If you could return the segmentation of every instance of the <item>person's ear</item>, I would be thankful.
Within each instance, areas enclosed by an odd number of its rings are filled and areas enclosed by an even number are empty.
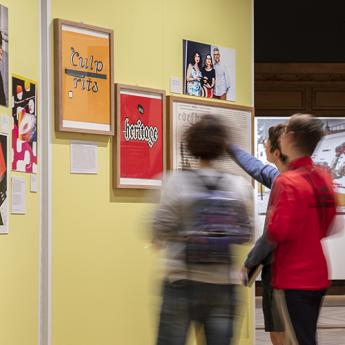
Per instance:
[[[275,149],[273,152],[273,156],[275,159],[276,160],[280,159],[280,157],[281,153],[279,149]]]

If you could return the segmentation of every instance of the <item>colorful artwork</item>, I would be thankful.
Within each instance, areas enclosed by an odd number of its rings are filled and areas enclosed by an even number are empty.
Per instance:
[[[9,79],[8,74],[8,64],[9,58],[8,54],[9,50],[8,29],[8,9],[0,4],[0,105],[8,107],[8,83]]]
[[[36,83],[28,79],[17,76],[12,76],[12,116],[13,120],[12,135],[12,170],[30,173],[37,173],[37,114]]]
[[[117,132],[118,146],[117,150],[118,156],[118,186],[126,187],[135,186],[143,188],[157,187],[161,186],[164,167],[164,155],[163,146],[164,138],[163,134],[164,130],[164,113],[165,95],[163,91],[155,90],[147,91],[143,88],[135,88],[123,86],[118,86],[119,90],[118,99],[119,99],[118,120],[118,134]]]
[[[338,205],[338,213],[345,213],[345,118],[322,118],[324,124],[325,136],[315,150],[312,157],[314,163],[328,168],[332,175],[335,189],[337,193]]]
[[[338,200],[338,213],[345,213],[345,118],[333,117],[335,118],[328,117],[330,118],[320,118],[324,124],[325,135],[324,137],[316,148],[312,156],[314,163],[328,168],[333,178],[334,185]],[[288,118],[286,117],[273,117],[265,118],[256,118],[256,157],[261,160],[264,164],[272,164],[267,161],[264,145],[264,141],[268,136],[268,131],[270,127],[278,124],[287,122]],[[270,193],[270,190],[257,182],[257,206],[258,214],[266,214],[267,205]]]
[[[55,32],[56,36],[55,51],[56,67],[55,72],[56,84],[56,94],[55,98],[56,104],[57,130],[104,134],[113,134],[113,110],[112,53],[112,31],[105,29],[90,26],[57,19],[55,23]]]
[[[7,167],[8,153],[8,148],[7,135],[0,134],[0,233],[8,233],[9,229],[8,224],[9,217],[8,198],[8,171]]]
[[[184,40],[183,41],[183,67],[184,93],[188,95],[202,97],[233,101],[236,99],[236,73],[235,50],[230,48],[226,48],[219,46]]]

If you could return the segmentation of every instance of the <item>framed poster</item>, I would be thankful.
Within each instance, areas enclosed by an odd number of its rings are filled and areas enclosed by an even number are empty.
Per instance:
[[[158,188],[162,185],[162,179],[166,169],[166,158],[165,109],[166,105],[165,98],[165,91],[140,87],[116,84],[116,110],[117,124],[116,137],[113,141],[114,145],[114,153],[117,159],[113,159],[113,188],[137,188],[141,189]]]
[[[12,119],[13,123],[12,128],[12,170],[21,172],[32,173],[37,173],[37,89],[36,82],[21,76],[12,75]]]
[[[0,5],[0,105],[7,107],[8,103],[9,94],[8,96],[9,74],[8,64],[9,58],[9,49],[8,26],[8,10],[6,6]]]
[[[252,107],[234,105],[209,101],[180,97],[168,96],[169,106],[169,144],[168,155],[169,169],[175,169],[180,170],[194,168],[198,167],[198,161],[190,155],[186,148],[184,137],[184,133],[188,127],[195,123],[205,114],[212,114],[221,118],[224,124],[228,126],[233,143],[238,145],[248,152],[252,152],[252,127],[254,115],[254,111]],[[225,171],[242,176],[249,180],[250,178],[237,164],[233,162],[227,154],[217,162],[219,168]]]
[[[0,133],[0,234],[7,234],[9,231],[9,215],[8,194],[8,156],[9,158],[8,151],[8,136]]]
[[[328,168],[332,176],[338,201],[338,207],[337,214],[345,214],[345,117],[318,117],[323,121],[324,125],[325,135],[316,148],[312,156],[314,163]],[[272,164],[267,161],[264,146],[264,141],[268,136],[268,129],[272,126],[287,122],[288,117],[257,117],[255,123],[255,147],[256,157],[266,164]],[[267,206],[270,190],[257,182],[256,196],[258,214],[266,214]]]
[[[183,40],[183,66],[184,94],[194,96],[219,99],[231,101],[236,101],[236,53],[235,49],[222,47],[212,44],[208,44],[186,40]]]
[[[114,122],[113,115],[114,103],[113,80],[113,30],[82,24],[60,19],[54,19],[54,26],[55,90],[55,126],[58,131],[114,135]]]

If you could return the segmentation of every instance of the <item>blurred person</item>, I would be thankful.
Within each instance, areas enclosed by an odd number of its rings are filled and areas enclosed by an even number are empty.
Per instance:
[[[336,203],[332,180],[327,170],[313,165],[311,156],[315,148],[323,136],[322,123],[319,119],[307,114],[296,114],[291,116],[281,137],[280,141],[282,153],[288,156],[289,161],[288,170],[276,178],[271,198],[271,205],[269,209],[267,231],[269,239],[275,242],[276,246],[274,253],[273,270],[273,283],[274,292],[281,303],[281,307],[286,325],[286,330],[291,336],[292,343],[302,345],[316,345],[317,322],[323,298],[329,285],[329,281],[327,260],[323,250],[322,240],[329,235],[329,230],[336,213]]]
[[[186,133],[187,148],[192,155],[200,160],[200,168],[194,170],[175,172],[168,179],[162,193],[160,204],[155,213],[153,224],[153,242],[166,250],[166,277],[164,282],[157,345],[184,345],[191,322],[203,329],[204,339],[207,345],[229,345],[233,339],[235,316],[238,311],[238,298],[236,290],[240,283],[239,275],[235,268],[235,254],[232,250],[233,245],[249,241],[252,234],[252,228],[247,208],[250,194],[250,187],[242,178],[218,171],[214,167],[215,161],[225,153],[228,141],[228,131],[218,119],[210,115],[204,115],[201,120],[190,127]]]
[[[212,58],[210,54],[207,54],[205,58],[204,65],[202,69],[202,76],[203,92],[203,96],[209,98],[213,98],[214,87],[215,83],[215,70],[212,63]]]
[[[215,47],[214,49],[213,47],[214,66],[215,72],[215,80],[214,97],[219,99],[226,100],[227,93],[230,88],[230,79],[229,74],[227,68],[223,62],[222,63],[220,57],[221,59],[219,48]]]
[[[199,52],[194,52],[193,56],[192,57],[192,61],[189,63],[186,74],[187,90],[187,94],[190,95],[197,96],[201,96],[202,90],[201,86],[201,82],[202,74],[200,68],[201,56]]]
[[[262,285],[262,305],[264,317],[265,331],[270,333],[271,341],[273,345],[284,345],[284,324],[273,296],[272,279],[272,254],[275,248],[274,244],[267,239],[266,226],[267,225],[265,220],[263,235],[258,239],[246,258],[243,269],[245,274],[261,264],[263,265],[261,277]],[[235,145],[230,145],[229,152],[236,163],[253,178],[266,187],[272,189],[276,177],[287,169],[287,156],[282,154],[279,141],[285,127],[282,123],[269,128],[268,137],[265,141],[265,151],[268,162],[275,164],[276,168],[269,164],[265,164]],[[270,199],[268,200],[267,210],[270,206]]]

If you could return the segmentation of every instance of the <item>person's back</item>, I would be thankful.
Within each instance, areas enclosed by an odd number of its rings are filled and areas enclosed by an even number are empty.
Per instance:
[[[282,174],[278,177],[275,191],[284,199],[279,210],[279,216],[271,219],[272,223],[276,222],[280,226],[274,227],[273,237],[280,242],[275,253],[274,269],[276,273],[274,277],[273,285],[279,289],[323,289],[328,287],[329,283],[327,264],[321,241],[326,236],[330,224],[335,214],[335,207],[330,207],[320,210],[320,205],[315,204],[315,189],[324,190],[324,194],[320,197],[325,202],[334,202],[333,188],[331,179],[327,172],[320,168],[313,166],[310,158],[306,157],[292,163],[291,170]],[[293,208],[293,216],[290,211],[293,203],[298,203],[297,207]],[[325,218],[320,224],[320,217]],[[273,194],[273,204],[275,202]]]
[[[250,194],[250,187],[246,181],[241,177],[222,172],[209,168],[202,168],[195,171],[182,171],[174,173],[169,177],[165,186],[160,207],[156,212],[155,221],[155,228],[157,232],[155,236],[157,239],[166,240],[168,262],[166,269],[166,273],[169,280],[188,279],[196,281],[220,284],[240,283],[238,274],[231,270],[231,265],[226,263],[214,264],[209,265],[200,263],[191,263],[187,264],[185,260],[185,243],[184,239],[193,227],[194,217],[194,209],[197,199],[207,192],[205,184],[216,185],[220,191],[231,192],[246,208]],[[167,217],[167,213],[171,213],[172,207],[174,216]],[[247,231],[247,240],[251,239]],[[175,231],[171,230],[176,225]],[[245,208],[243,211],[248,212]]]

